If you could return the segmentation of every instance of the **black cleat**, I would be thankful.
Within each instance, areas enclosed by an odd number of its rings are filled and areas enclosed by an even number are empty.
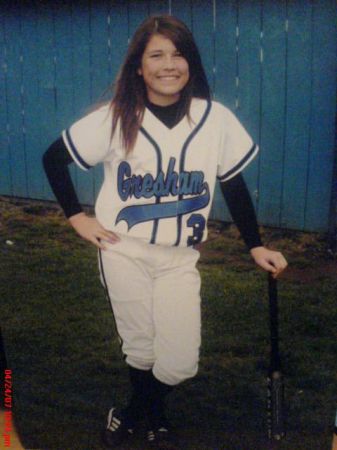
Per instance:
[[[110,448],[114,448],[133,435],[133,425],[125,418],[124,418],[122,413],[118,413],[115,408],[111,408],[108,414],[107,423],[106,429],[102,433],[102,439],[105,445]]]
[[[169,442],[170,438],[169,430],[165,427],[161,427],[157,429],[152,429],[147,431],[147,438],[149,445],[154,444],[154,446],[156,446],[160,443]]]
[[[165,450],[175,450],[179,448],[172,435],[171,428],[168,423],[166,419],[161,422],[156,424],[148,425],[147,438],[148,444],[150,448],[160,449]]]

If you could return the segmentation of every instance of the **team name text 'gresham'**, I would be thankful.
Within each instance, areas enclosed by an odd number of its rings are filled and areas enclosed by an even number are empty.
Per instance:
[[[166,177],[164,172],[161,170],[155,179],[150,173],[143,175],[131,175],[131,168],[128,162],[124,161],[119,165],[118,172],[118,190],[120,198],[124,201],[133,196],[138,199],[140,198],[163,197],[171,195],[175,196],[180,195],[194,195],[201,194],[207,186],[207,183],[204,183],[204,173],[201,171],[190,171],[192,172],[183,171],[178,174],[174,169],[176,159],[171,156],[168,166]]]

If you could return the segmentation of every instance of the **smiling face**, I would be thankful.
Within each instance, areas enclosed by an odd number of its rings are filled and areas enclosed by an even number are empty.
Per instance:
[[[159,34],[154,34],[150,39],[146,47],[142,56],[140,68],[138,70],[138,75],[142,76],[145,84],[149,101],[160,106],[166,106],[175,103],[180,97],[181,92],[188,82],[189,78],[189,66],[187,61],[176,48],[171,40]]]

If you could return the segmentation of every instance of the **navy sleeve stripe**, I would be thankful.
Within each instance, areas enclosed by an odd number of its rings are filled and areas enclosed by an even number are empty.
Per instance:
[[[69,129],[65,130],[66,143],[69,145],[67,146],[73,158],[78,164],[79,166],[85,170],[89,170],[92,166],[86,163],[80,155],[77,150],[74,144],[70,135]]]
[[[258,147],[255,143],[249,151],[242,160],[231,169],[227,172],[221,176],[217,176],[218,180],[223,181],[232,176],[236,173],[239,172],[258,151]]]

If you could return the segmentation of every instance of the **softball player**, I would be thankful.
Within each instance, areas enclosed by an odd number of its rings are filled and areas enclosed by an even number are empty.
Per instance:
[[[127,407],[121,411],[113,407],[109,411],[106,428],[103,435],[106,445],[114,447],[130,435],[140,419],[145,418],[148,425],[147,437],[150,444],[157,445],[168,440],[171,432],[164,413],[164,399],[173,387],[197,373],[200,342],[200,278],[196,265],[200,254],[194,246],[207,239],[207,220],[211,206],[216,178],[220,180],[222,190],[232,215],[256,263],[276,276],[288,265],[281,253],[269,250],[262,245],[251,200],[241,173],[259,150],[236,117],[224,106],[211,100],[209,88],[196,45],[190,32],[182,22],[171,16],[155,16],[148,19],[136,30],[117,80],[115,94],[110,104],[101,106],[69,127],[44,155],[45,170],[55,194],[71,224],[80,235],[98,247],[100,276],[111,303],[126,362],[129,367],[132,392]],[[87,217],[79,203],[66,166],[73,161],[84,171],[101,162],[104,166],[104,179],[95,207],[95,217]]]

